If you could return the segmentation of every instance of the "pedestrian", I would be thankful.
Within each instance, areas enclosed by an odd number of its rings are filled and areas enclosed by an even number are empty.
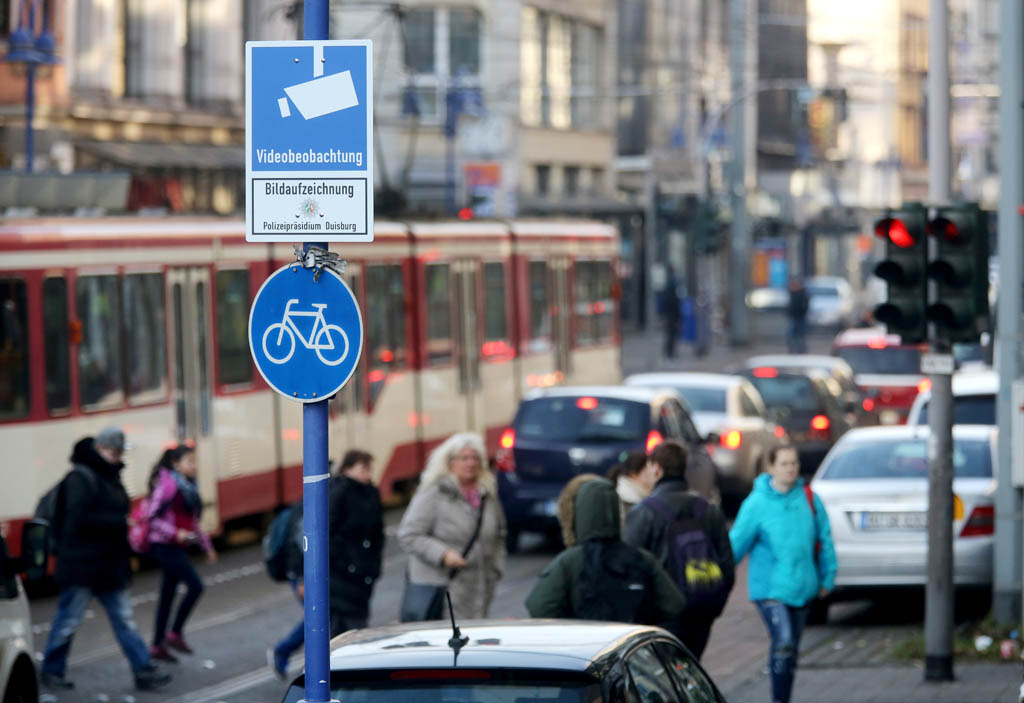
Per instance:
[[[665,440],[657,445],[647,457],[647,465],[655,467],[654,473],[660,476],[651,494],[628,513],[623,539],[626,543],[649,551],[669,573],[677,586],[687,599],[687,607],[679,619],[668,627],[687,647],[699,661],[704,652],[713,623],[723,610],[735,580],[733,556],[725,517],[717,506],[689,490],[687,479],[688,452],[682,444],[672,440]]]
[[[433,619],[443,601],[439,596],[445,587],[450,593],[455,615],[458,619],[486,617],[498,582],[504,570],[506,555],[506,520],[497,496],[496,481],[488,467],[483,440],[476,433],[459,433],[448,438],[432,452],[421,476],[420,484],[401,521],[398,532],[399,541],[409,556],[406,593],[403,599],[403,619]],[[412,594],[429,591],[431,586],[438,596],[420,608]]]
[[[670,268],[666,278],[666,283],[661,295],[661,311],[664,323],[665,336],[664,345],[664,355],[666,359],[674,359],[676,355],[676,344],[680,333],[681,303],[677,289],[677,282]]]
[[[657,479],[652,469],[648,467],[647,456],[645,452],[637,450],[629,452],[624,460],[611,467],[607,473],[607,477],[614,485],[619,499],[622,522],[624,528],[626,516],[632,508],[649,495]]]
[[[788,326],[787,335],[787,348],[790,353],[806,353],[806,342],[807,318],[809,307],[809,297],[801,279],[794,277],[789,281],[789,297],[787,309]]]
[[[330,479],[328,487],[329,520],[328,527],[330,636],[334,637],[348,630],[367,627],[369,604],[374,584],[380,575],[384,536],[380,495],[372,480],[372,454],[354,448],[344,455],[337,474]],[[289,542],[287,573],[294,592],[300,603],[304,600],[303,557],[301,548],[302,526],[302,511],[300,502],[292,511],[289,528],[292,538]],[[279,678],[285,679],[289,657],[304,644],[304,619],[300,621],[268,654],[268,663]]]
[[[41,670],[41,682],[46,688],[71,689],[75,686],[66,676],[67,660],[75,631],[83,619],[88,604],[95,597],[105,609],[116,638],[131,665],[136,689],[153,690],[169,682],[170,675],[153,665],[147,648],[132,620],[132,603],[126,590],[131,578],[131,552],[128,540],[128,518],[130,502],[120,478],[126,445],[124,432],[118,427],[110,426],[103,429],[94,437],[85,437],[74,445],[71,460],[74,469],[65,478],[59,492],[58,514],[62,516],[55,539],[57,547],[55,580],[60,589],[57,607],[45,648]]]
[[[194,447],[179,445],[167,450],[153,468],[149,481],[148,513],[145,517],[149,526],[150,553],[162,571],[162,580],[156,614],[150,655],[154,659],[171,662],[178,661],[169,649],[192,655],[193,650],[183,637],[185,623],[201,596],[204,586],[189,557],[189,549],[196,545],[204,552],[208,563],[216,563],[217,554],[208,535],[199,525],[203,506],[196,480],[197,470],[196,453]],[[168,625],[179,583],[186,585],[186,592],[178,607],[176,615],[168,632]]]
[[[770,449],[768,472],[757,477],[752,493],[743,501],[729,537],[737,564],[749,553],[748,585],[749,597],[761,614],[771,639],[770,659],[772,695],[774,703],[789,703],[791,695],[802,632],[813,598],[826,598],[833,587],[837,565],[828,519],[821,501],[800,478],[797,452],[793,446],[780,446]]]
[[[531,617],[619,621],[654,625],[676,620],[685,608],[685,600],[668,574],[647,551],[625,544],[620,538],[619,500],[611,481],[592,474],[582,474],[568,483],[559,498],[559,518],[566,547],[542,572],[525,603]]]

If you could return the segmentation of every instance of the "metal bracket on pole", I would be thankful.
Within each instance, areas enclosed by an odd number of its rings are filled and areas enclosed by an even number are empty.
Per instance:
[[[347,260],[341,259],[340,255],[317,246],[311,245],[305,248],[300,244],[293,247],[297,263],[307,269],[314,269],[314,282],[317,282],[324,268],[328,268],[336,272],[340,275],[344,275],[347,264]]]

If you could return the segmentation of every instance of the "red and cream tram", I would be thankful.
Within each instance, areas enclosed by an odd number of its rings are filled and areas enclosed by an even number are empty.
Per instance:
[[[131,445],[123,478],[132,497],[142,496],[150,469],[165,446],[183,440],[197,444],[206,525],[215,530],[234,519],[260,514],[298,497],[301,491],[301,406],[272,393],[252,364],[247,339],[248,313],[253,296],[270,272],[294,259],[291,245],[246,243],[242,222],[222,218],[64,218],[0,221],[0,448],[0,526],[8,528],[16,546],[22,520],[30,517],[40,496],[66,472],[73,442],[109,424],[123,425]],[[453,431],[472,430],[483,433],[492,451],[526,389],[543,385],[618,382],[620,371],[615,264],[619,244],[614,228],[594,222],[532,221],[376,223],[374,243],[331,245],[348,261],[345,276],[361,306],[366,334],[362,359],[350,383],[331,402],[331,457],[356,446],[374,453],[378,480],[385,499],[398,498],[413,485],[429,450]]]

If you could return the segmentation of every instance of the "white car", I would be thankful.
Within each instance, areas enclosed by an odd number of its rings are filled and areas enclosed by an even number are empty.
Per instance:
[[[897,426],[853,429],[844,435],[828,454],[811,483],[827,511],[839,566],[833,598],[857,597],[881,588],[922,586],[927,582],[928,427]],[[989,426],[960,425],[954,428],[954,581],[957,586],[985,587],[991,584],[993,563],[996,429]]]
[[[850,284],[843,278],[831,276],[819,276],[808,278],[805,282],[805,286],[809,299],[808,322],[811,326],[836,328],[848,326],[852,322],[854,315],[854,298]]]
[[[6,703],[36,703],[38,699],[38,679],[33,653],[32,630],[28,603],[13,560],[8,557],[4,539],[0,535],[0,694],[0,699]]]
[[[739,376],[724,374],[681,372],[635,374],[625,379],[624,385],[674,389],[683,396],[689,408],[691,418],[701,436],[711,437],[707,447],[720,476],[719,483],[724,503],[733,503],[748,493],[756,476],[764,469],[770,447],[780,442],[785,435],[784,430],[769,419],[761,396],[750,382]]]
[[[956,372],[952,378],[953,408],[953,424],[997,425],[996,410],[996,397],[999,387],[999,374],[992,370]],[[931,398],[930,386],[918,393],[909,412],[907,425],[928,425],[928,409]]]

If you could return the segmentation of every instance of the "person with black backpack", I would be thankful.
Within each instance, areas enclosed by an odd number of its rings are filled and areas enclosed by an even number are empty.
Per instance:
[[[681,444],[670,439],[657,445],[647,457],[648,465],[658,478],[652,493],[628,512],[623,539],[626,543],[650,551],[667,570],[688,601],[686,609],[677,621],[665,624],[666,628],[675,633],[699,661],[708,641],[713,623],[723,610],[735,580],[734,563],[726,521],[719,508],[699,495],[689,491],[685,476],[687,468],[687,449]]]
[[[650,553],[620,541],[619,500],[613,484],[600,476],[584,474],[570,481],[559,500],[559,518],[567,546],[543,571],[524,604],[532,618],[564,618],[626,622],[654,625],[675,620],[684,610],[686,601],[668,574]]]

